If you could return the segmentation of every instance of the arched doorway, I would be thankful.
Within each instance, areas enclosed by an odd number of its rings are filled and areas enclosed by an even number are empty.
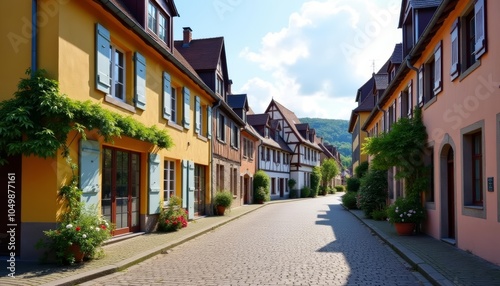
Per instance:
[[[251,203],[250,192],[250,176],[246,174],[243,179],[243,192],[244,204],[249,204]]]
[[[456,177],[455,172],[455,157],[454,144],[449,138],[441,149],[440,160],[440,179],[441,219],[441,239],[446,242],[455,245],[456,243],[456,206],[455,181]]]
[[[454,173],[454,153],[452,148],[449,148],[447,158],[447,201],[448,209],[447,213],[448,217],[448,226],[447,237],[455,240],[455,186],[454,182],[455,178]]]

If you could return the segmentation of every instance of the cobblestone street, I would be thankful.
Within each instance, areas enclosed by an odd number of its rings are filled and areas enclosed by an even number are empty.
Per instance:
[[[277,203],[258,210],[198,238],[178,246],[167,253],[156,256],[124,271],[82,284],[83,285],[430,285],[422,276],[411,270],[407,264],[356,218],[341,206],[338,195],[283,203]]]

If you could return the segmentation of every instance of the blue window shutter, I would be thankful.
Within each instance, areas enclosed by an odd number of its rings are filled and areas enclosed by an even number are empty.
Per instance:
[[[182,196],[182,208],[187,208],[188,192],[189,185],[188,174],[188,161],[186,160],[182,160],[181,166],[182,170],[182,176],[181,180],[182,182],[181,186]]]
[[[207,106],[207,137],[210,138],[212,137],[212,108],[211,106]]]
[[[194,219],[194,194],[195,190],[194,171],[194,161],[188,161],[188,203],[188,219]]]
[[[200,97],[196,96],[195,97],[195,132],[196,134],[200,134],[201,128],[201,108]]]
[[[96,89],[104,92],[108,95],[110,92],[110,61],[111,63],[110,54],[110,34],[108,30],[98,23],[96,23],[96,48],[95,63],[96,85]]]
[[[160,192],[161,187],[160,182],[160,177],[161,173],[160,166],[160,155],[152,153],[149,156],[149,180],[148,197],[149,195],[148,202],[148,208],[149,214],[154,214],[159,213],[160,209],[160,203],[162,192]]]
[[[184,102],[183,115],[183,122],[184,128],[189,129],[190,125],[190,92],[188,88],[187,87],[183,87],[183,98]]]
[[[171,101],[171,79],[170,74],[166,73],[168,72],[163,72],[163,117],[168,120],[172,119],[171,118],[171,108],[172,110]]]
[[[80,142],[80,152],[79,156],[80,162],[79,170],[80,180],[80,187],[83,192],[83,197],[85,197],[85,203],[90,204],[99,204],[100,195],[98,196],[100,189],[100,178],[99,174],[100,168],[100,144],[98,141],[84,140],[82,139]]]
[[[139,53],[135,51],[135,101],[136,107],[145,110],[146,102],[146,59]]]

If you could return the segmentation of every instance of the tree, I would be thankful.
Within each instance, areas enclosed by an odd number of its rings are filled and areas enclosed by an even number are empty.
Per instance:
[[[311,182],[310,180],[311,192],[311,197],[316,197],[318,193],[321,180],[321,171],[320,167],[316,166],[315,166],[312,171],[311,175],[310,176]]]
[[[330,158],[323,161],[323,162],[321,166],[322,184],[324,188],[328,186],[330,181],[339,174],[340,170],[339,166],[335,160]]]

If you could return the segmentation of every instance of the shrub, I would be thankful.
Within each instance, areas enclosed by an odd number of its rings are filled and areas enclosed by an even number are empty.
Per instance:
[[[360,165],[359,165],[355,168],[354,173],[355,177],[359,178],[360,179],[364,177],[369,170],[369,164],[366,160],[365,162],[360,163]]]
[[[255,174],[253,180],[253,189],[255,193],[259,188],[263,187],[264,188],[269,192],[270,184],[270,178],[268,174],[264,171],[262,170],[258,170]]]
[[[357,208],[356,203],[356,198],[357,194],[353,192],[346,192],[342,197],[342,203],[346,208],[351,209],[355,209]]]
[[[328,187],[324,186],[320,186],[319,189],[319,195],[326,196],[328,193]]]
[[[339,185],[335,186],[336,193],[337,192],[345,192],[345,186],[341,185]]]
[[[321,168],[316,166],[317,167],[314,167],[312,172],[310,176],[310,187],[311,191],[310,196],[312,197],[316,197],[319,191],[319,187],[321,182],[321,176],[322,176],[321,172]]]
[[[362,209],[367,217],[372,217],[372,212],[376,210],[381,210],[385,208],[388,194],[387,193],[387,171],[381,170],[370,169],[366,174],[361,180],[361,185],[358,194],[358,208]]]
[[[261,186],[254,192],[254,202],[257,203],[262,203],[270,200],[270,193],[268,187],[267,189]]]
[[[214,201],[214,205],[217,206],[222,206],[227,208],[231,206],[233,199],[233,195],[228,191],[218,191],[215,196]]]
[[[387,215],[390,223],[401,222],[406,222],[421,223],[425,218],[425,212],[424,208],[417,198],[409,197],[404,198],[400,197],[393,204],[388,207],[387,211]]]
[[[296,181],[292,178],[288,180],[288,186],[290,191],[294,190],[295,184],[296,186]],[[297,191],[296,189],[295,191]]]
[[[352,178],[348,178],[346,184],[347,182],[347,192],[351,192],[355,193],[359,190],[360,186],[360,179],[356,177],[350,177]]]
[[[305,186],[300,190],[301,198],[305,198],[309,197],[311,193],[311,189],[309,187]]]
[[[371,216],[374,220],[381,221],[385,221],[387,218],[387,210],[385,209],[382,209],[378,210],[374,210],[371,215]]]
[[[176,196],[172,196],[169,201],[168,208],[161,208],[158,224],[158,231],[168,232],[175,231],[181,228],[186,227],[188,223],[187,218],[187,212],[185,209],[181,208],[182,204],[182,199]]]
[[[294,198],[298,198],[298,190],[296,189],[291,189],[289,194],[289,198],[291,199]]]

